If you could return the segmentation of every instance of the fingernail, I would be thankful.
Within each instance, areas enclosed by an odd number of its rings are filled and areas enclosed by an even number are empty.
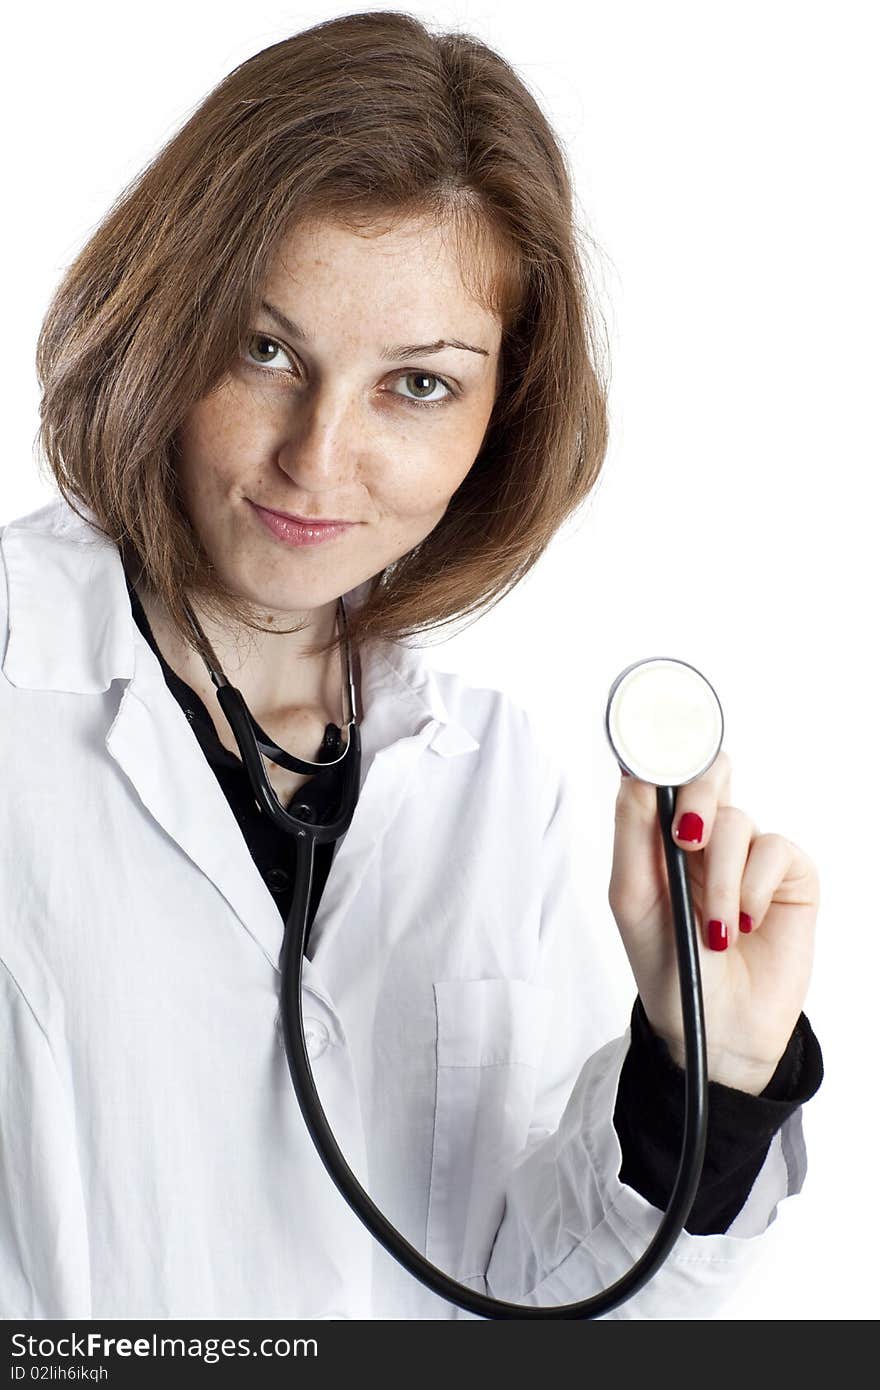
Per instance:
[[[752,931],[753,923],[752,918],[747,914],[743,912],[740,912],[739,917],[739,930],[742,932],[748,933]]]
[[[688,812],[683,815],[675,832],[675,837],[686,842],[697,843],[702,839],[704,826],[700,816],[692,812]]]
[[[620,770],[622,777],[628,777],[631,775],[623,767],[619,765]]]
[[[727,949],[728,943],[728,936],[726,924],[722,921],[718,920],[710,920],[708,923],[708,929],[709,945],[712,950],[718,951]]]

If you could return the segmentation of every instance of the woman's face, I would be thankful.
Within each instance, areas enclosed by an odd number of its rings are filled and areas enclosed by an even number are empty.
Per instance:
[[[453,249],[433,222],[411,222],[379,236],[362,237],[323,220],[297,229],[285,242],[264,287],[263,301],[239,360],[219,386],[189,411],[179,432],[181,491],[188,515],[221,578],[235,592],[281,615],[325,606],[408,552],[434,528],[480,451],[498,388],[501,321],[473,300],[463,284]],[[355,524],[321,544],[290,547],[270,533],[251,504],[311,519],[343,519]],[[430,350],[440,339],[469,345]]]

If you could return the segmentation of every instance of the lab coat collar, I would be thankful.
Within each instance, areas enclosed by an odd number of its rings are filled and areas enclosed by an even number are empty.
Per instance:
[[[5,525],[1,541],[9,589],[9,637],[2,668],[7,679],[18,688],[86,694],[102,693],[115,680],[155,680],[158,664],[152,670],[137,648],[140,640],[132,614],[118,547],[98,529],[93,511],[80,503],[89,521],[85,522],[61,496],[37,510]],[[433,670],[407,641],[371,643],[361,655],[361,733],[366,752],[419,732],[429,720],[437,725],[430,747],[444,758],[476,750],[480,745],[471,732],[451,717]],[[366,596],[366,583],[344,595],[349,605],[356,606]]]
[[[4,526],[0,540],[9,591],[8,643],[2,667],[8,682],[21,689],[100,695],[117,679],[126,683],[105,740],[106,748],[151,816],[218,888],[253,941],[278,971],[284,928],[273,897],[252,862],[233,815],[177,701],[167,687],[159,661],[133,620],[120,552],[91,520],[85,522],[62,498]],[[351,825],[339,843],[312,929],[312,958],[303,961],[303,987],[320,1000],[336,1030],[343,1026],[332,1000],[351,988],[349,954],[332,949],[369,863],[404,800],[423,754],[430,749],[445,759],[478,749],[478,740],[451,716],[434,673],[416,649],[400,643],[368,643],[361,653],[360,691],[361,793]],[[346,595],[355,604],[365,595],[363,586]]]

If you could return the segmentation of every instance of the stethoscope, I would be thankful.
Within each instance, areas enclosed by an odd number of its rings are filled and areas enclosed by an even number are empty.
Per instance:
[[[309,1062],[302,1012],[302,974],[316,845],[335,841],[347,830],[356,808],[360,787],[361,750],[345,602],[339,597],[338,616],[345,654],[346,740],[343,752],[331,762],[312,763],[280,749],[253,719],[239,691],[229,684],[188,602],[184,606],[190,625],[214,660],[214,667],[204,658],[223,711],[235,737],[259,807],[280,828],[293,836],[296,854],[295,885],[280,956],[282,1027],[288,1066],[301,1112],[315,1147],[336,1187],[377,1241],[416,1278],[441,1297],[478,1316],[494,1319],[562,1319],[597,1318],[625,1301],[652,1278],[672,1250],[696,1199],[706,1146],[708,1111],[708,1084],[705,1029],[697,934],[685,855],[671,837],[677,789],[709,770],[721,747],[724,717],[714,688],[691,664],[658,656],[633,663],[620,673],[610,689],[605,716],[606,735],[619,764],[633,776],[655,786],[674,921],[679,984],[685,1035],[685,1124],[680,1164],[665,1215],[644,1254],[626,1274],[601,1293],[578,1303],[549,1307],[514,1304],[479,1294],[435,1267],[391,1225],[354,1176],[338,1146],[321,1105]],[[263,756],[292,771],[315,774],[342,763],[342,794],[334,818],[324,825],[310,824],[281,805],[266,774]]]

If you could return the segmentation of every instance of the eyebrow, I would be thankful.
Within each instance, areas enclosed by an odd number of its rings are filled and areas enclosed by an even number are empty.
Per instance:
[[[469,344],[457,339],[440,339],[433,343],[423,344],[405,344],[383,348],[380,355],[384,359],[391,360],[406,359],[422,355],[440,352],[446,347],[469,351],[489,357],[489,351],[482,347]],[[291,338],[297,338],[303,341],[310,341],[309,335],[305,334],[298,324],[290,320],[280,309],[263,299],[260,306],[277,321]]]

